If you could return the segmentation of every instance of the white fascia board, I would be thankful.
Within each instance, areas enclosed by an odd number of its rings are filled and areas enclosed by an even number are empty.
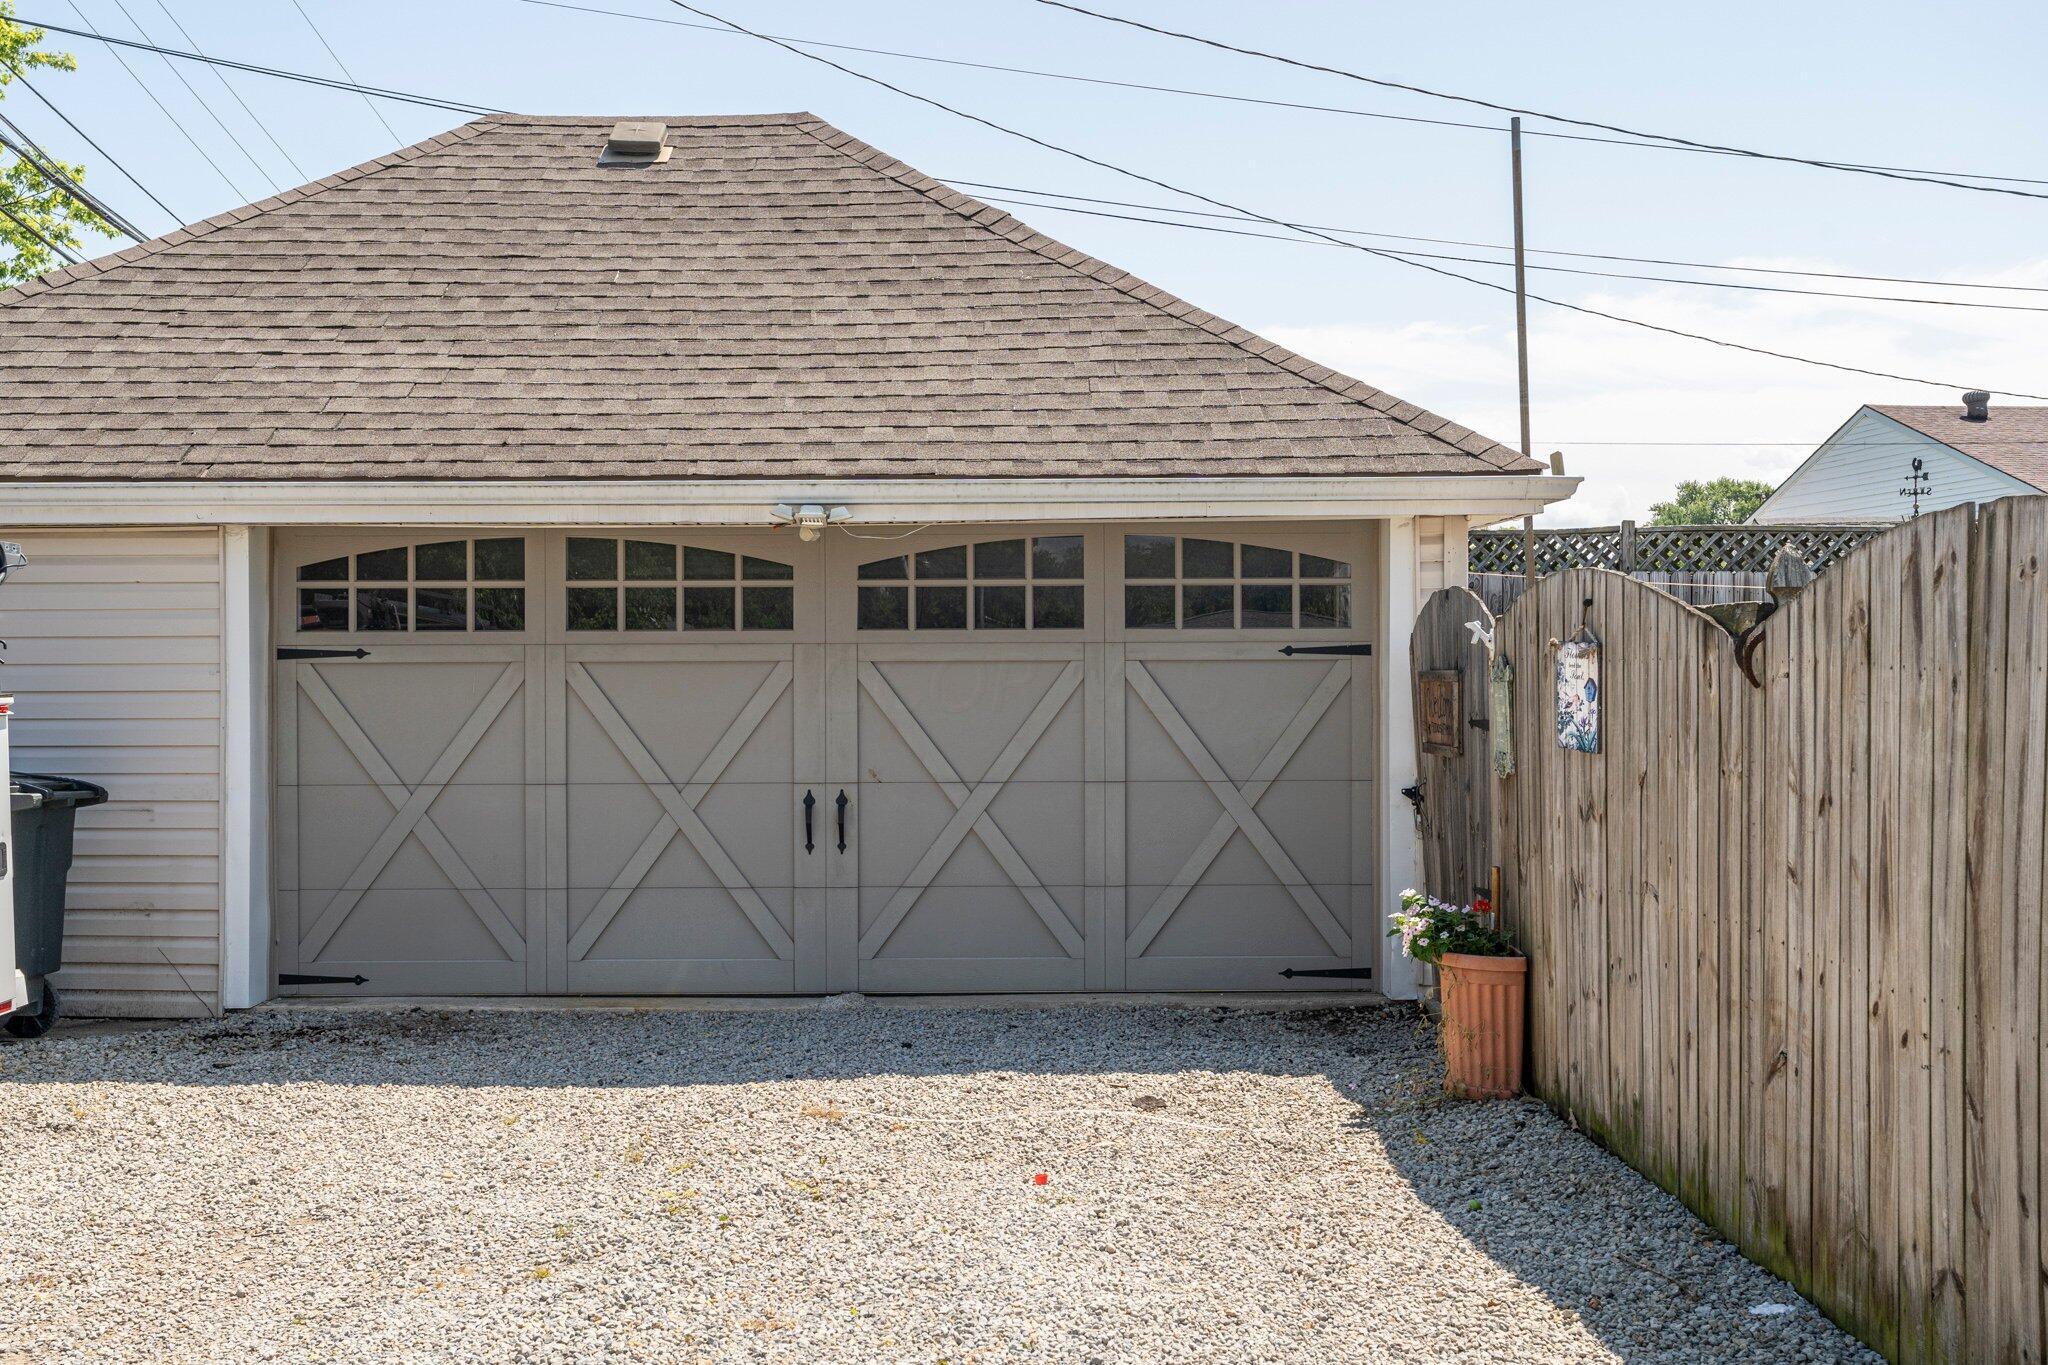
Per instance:
[[[0,522],[19,527],[166,525],[488,525],[529,526],[768,525],[773,505],[814,503],[851,508],[853,524],[1191,519],[1318,519],[1442,515],[1495,518],[1532,514],[1571,495],[1581,481],[1566,476],[1498,474],[1319,477],[1030,479],[628,481],[624,480],[480,481],[19,482],[0,485]]]

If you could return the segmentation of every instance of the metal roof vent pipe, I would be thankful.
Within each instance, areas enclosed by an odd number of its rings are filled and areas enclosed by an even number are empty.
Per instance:
[[[1985,391],[1969,391],[1962,394],[1962,400],[1964,407],[1963,420],[1978,422],[1988,421],[1990,393]]]
[[[597,163],[601,166],[645,166],[668,161],[672,150],[666,143],[667,124],[653,121],[622,121],[613,126]]]

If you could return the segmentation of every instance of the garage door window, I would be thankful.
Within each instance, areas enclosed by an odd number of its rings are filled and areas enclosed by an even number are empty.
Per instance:
[[[1040,536],[955,545],[870,560],[858,567],[857,626],[859,630],[1075,630],[1084,626],[1084,550],[1081,536]]]
[[[731,551],[661,542],[570,536],[566,546],[566,624],[570,631],[674,632],[787,631],[794,628],[794,569],[791,565]]]
[[[1158,534],[1126,535],[1124,554],[1126,627],[1136,629],[1232,630],[1241,629],[1343,629],[1351,626],[1350,565],[1344,561],[1251,543]]]
[[[456,632],[518,631],[525,629],[525,541],[517,536],[393,546],[301,565],[296,576],[299,631]]]

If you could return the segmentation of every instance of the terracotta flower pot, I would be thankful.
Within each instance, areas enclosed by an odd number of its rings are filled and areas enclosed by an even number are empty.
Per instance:
[[[1512,1098],[1521,1092],[1528,958],[1445,954],[1439,963],[1443,1042],[1447,1061],[1447,1090],[1460,1098]]]

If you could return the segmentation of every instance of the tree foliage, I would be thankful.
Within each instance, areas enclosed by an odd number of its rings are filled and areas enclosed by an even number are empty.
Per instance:
[[[81,246],[80,231],[107,232],[108,228],[98,216],[51,181],[25,157],[9,153],[8,164],[0,173],[0,240],[8,249],[8,256],[0,262],[0,284],[10,284],[41,274],[66,263],[52,245],[74,250]],[[13,20],[14,0],[0,0],[0,99],[5,99],[6,87],[32,70],[76,71],[76,58],[68,53],[42,50],[44,30],[26,27]],[[82,179],[85,168],[50,157],[45,159],[61,174],[76,180]]]
[[[1745,522],[1774,490],[1769,482],[1731,477],[1721,477],[1709,481],[1681,480],[1673,500],[1652,504],[1651,525],[1730,525]]]

